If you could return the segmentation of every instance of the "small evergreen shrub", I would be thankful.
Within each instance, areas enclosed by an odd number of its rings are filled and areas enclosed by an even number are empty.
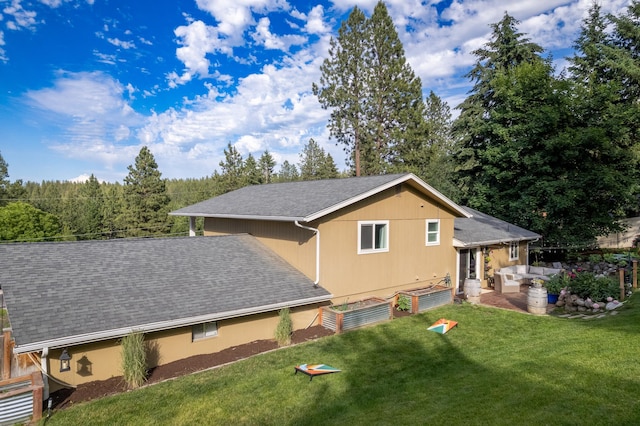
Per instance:
[[[275,338],[279,346],[287,346],[291,344],[291,336],[293,332],[293,325],[291,317],[289,308],[284,308],[279,311],[279,321],[275,331]]]
[[[122,368],[125,381],[130,388],[134,389],[140,387],[146,379],[147,371],[146,348],[145,349],[144,333],[133,332],[122,338],[121,342],[122,350]]]

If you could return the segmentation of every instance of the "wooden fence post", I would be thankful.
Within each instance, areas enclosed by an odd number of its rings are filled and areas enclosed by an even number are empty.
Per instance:
[[[620,300],[621,302],[624,301],[625,293],[624,270],[624,268],[620,268],[619,270],[620,284]]]
[[[637,270],[638,262],[637,260],[633,260],[632,263],[633,267],[632,268],[632,283],[633,289],[636,289],[637,287]]]

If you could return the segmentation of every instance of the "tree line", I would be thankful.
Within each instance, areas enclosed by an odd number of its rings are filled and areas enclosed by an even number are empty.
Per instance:
[[[169,217],[168,212],[247,185],[287,181],[412,172],[455,201],[544,235],[545,244],[557,246],[591,245],[596,237],[620,230],[620,219],[640,211],[638,122],[640,118],[640,3],[636,0],[619,16],[602,14],[600,6],[594,2],[581,26],[567,70],[557,71],[543,49],[518,31],[519,22],[506,12],[501,20],[493,25],[490,40],[474,52],[477,61],[466,77],[473,84],[454,121],[450,107],[432,91],[423,99],[421,82],[406,60],[404,50],[384,2],[379,2],[369,18],[356,6],[341,26],[320,69],[320,80],[311,87],[321,106],[331,111],[328,126],[331,138],[345,149],[348,170],[340,173],[333,159],[312,138],[304,147],[298,164],[283,162],[276,173],[276,162],[267,150],[257,159],[250,154],[245,159],[228,143],[218,171],[201,179],[163,180],[151,153],[146,147],[141,150],[123,183],[99,183],[93,175],[86,183],[56,182],[9,182],[7,165],[0,155],[0,241],[36,240],[45,238],[64,239],[113,238],[152,235],[178,235],[188,232],[187,218]]]
[[[189,231],[188,218],[168,216],[169,212],[248,185],[303,180],[338,178],[347,175],[339,172],[332,157],[315,140],[310,139],[299,156],[300,160],[296,165],[285,161],[277,174],[275,170],[276,163],[271,154],[266,150],[257,161],[250,153],[245,159],[230,143],[224,151],[225,159],[219,163],[221,172],[216,171],[210,176],[198,179],[163,179],[154,156],[146,146],[141,149],[133,164],[128,166],[128,174],[121,183],[101,182],[92,174],[86,182],[46,181],[40,183],[9,180],[8,164],[0,154],[0,242],[64,241],[170,235],[187,235]],[[202,222],[197,224],[202,230]]]

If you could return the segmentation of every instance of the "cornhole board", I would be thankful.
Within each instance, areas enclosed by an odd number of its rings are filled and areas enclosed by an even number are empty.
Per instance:
[[[309,376],[311,381],[314,376],[340,372],[342,370],[323,364],[302,364],[295,367],[295,375],[298,371]]]
[[[440,334],[444,334],[453,328],[457,326],[458,323],[455,321],[448,320],[442,317],[429,327],[428,326],[428,330],[436,332]]]

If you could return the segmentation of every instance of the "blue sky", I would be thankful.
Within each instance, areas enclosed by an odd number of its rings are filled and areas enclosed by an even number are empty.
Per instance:
[[[329,112],[322,109],[310,89],[320,78],[319,66],[327,55],[329,41],[355,4],[369,16],[377,0],[293,1],[275,0],[0,0],[0,153],[9,165],[10,181],[83,180],[93,173],[100,180],[121,182],[142,146],[150,147],[164,178],[201,178],[217,170],[227,144],[232,143],[245,158],[251,153],[257,158],[268,149],[280,165],[285,160],[297,165],[302,147],[312,138],[333,155],[340,170],[345,168],[343,149],[330,140],[326,126]],[[464,99],[470,82],[463,77],[475,60],[471,52],[488,41],[491,23],[498,22],[506,11],[522,22],[518,29],[553,55],[558,71],[564,67],[581,22],[593,0],[391,0],[386,3],[402,41],[408,61],[422,81],[425,96],[432,90],[454,107]],[[621,13],[631,0],[602,0],[603,12]]]

